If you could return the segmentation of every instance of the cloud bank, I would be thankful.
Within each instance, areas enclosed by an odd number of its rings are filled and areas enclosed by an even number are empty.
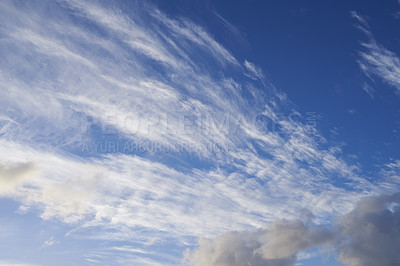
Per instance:
[[[339,255],[339,260],[347,265],[355,266],[368,265],[398,265],[400,262],[400,205],[400,192],[386,197],[386,195],[374,198],[367,198],[359,202],[355,208],[348,214],[340,219],[339,226],[340,232],[345,238],[340,241],[337,248]]]
[[[201,266],[218,266],[229,265],[233,266],[244,265],[295,265],[297,261],[296,256],[301,251],[317,247],[336,253],[340,262],[350,266],[377,265],[387,266],[392,265],[398,265],[400,261],[399,253],[400,249],[400,192],[396,194],[365,198],[358,202],[354,209],[344,216],[339,218],[333,227],[329,228],[297,220],[291,222],[284,220],[273,223],[266,229],[249,232],[227,232],[212,240],[200,239],[196,250],[186,252],[186,263]]]
[[[200,265],[283,265],[294,265],[296,261],[296,256],[298,252],[326,242],[332,238],[330,231],[325,228],[319,226],[309,227],[299,220],[291,222],[285,220],[273,223],[266,229],[260,230],[253,232],[229,232],[217,237],[215,240],[199,239],[199,249],[192,252],[188,251],[186,254],[186,259],[189,264]]]

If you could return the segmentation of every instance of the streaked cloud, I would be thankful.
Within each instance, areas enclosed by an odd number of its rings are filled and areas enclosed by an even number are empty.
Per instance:
[[[58,242],[54,239],[54,237],[52,236],[44,242],[41,248],[51,247],[52,246],[56,243]]]
[[[371,87],[368,83],[364,83],[362,87],[363,91],[364,90],[373,100],[375,96],[374,96],[376,92],[373,87]]]
[[[357,21],[356,27],[366,34],[368,41],[361,43],[364,49],[365,50],[360,51],[360,58],[358,61],[359,66],[364,73],[373,81],[374,76],[382,79],[382,81],[395,88],[396,93],[400,95],[400,59],[397,54],[387,49],[377,42],[369,27],[368,22],[357,12],[353,11],[351,14]],[[363,90],[366,91],[373,99],[373,91],[369,85],[363,84]]]
[[[245,75],[252,79],[257,80],[258,79],[262,81],[264,78],[263,72],[261,68],[246,60],[245,59],[244,65],[246,69]]]

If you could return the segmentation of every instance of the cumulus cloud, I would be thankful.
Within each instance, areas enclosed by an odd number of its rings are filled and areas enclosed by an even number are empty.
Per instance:
[[[347,265],[354,266],[369,266],[378,265],[387,266],[400,264],[400,192],[389,196],[371,197],[361,200],[354,209],[340,220],[339,224],[340,234],[346,237],[340,241],[337,247],[340,261]]]
[[[289,222],[285,220],[273,223],[266,229],[250,232],[228,232],[221,235],[212,240],[200,238],[198,244],[198,248],[193,251],[186,251],[186,263],[202,266],[227,265],[233,266],[246,265],[294,265],[297,260],[297,253],[315,247],[325,247],[336,252],[340,261],[346,265],[353,266],[359,266],[380,265],[384,266],[399,265],[400,261],[400,192],[396,194],[365,198],[358,202],[354,209],[343,217],[338,217],[338,221],[332,227],[318,226],[311,223],[305,223],[299,220]]]
[[[218,237],[214,240],[199,239],[199,248],[193,252],[187,252],[186,257],[189,262],[198,265],[231,265],[274,265],[293,265],[296,261],[296,256],[298,252],[317,245],[320,245],[332,239],[333,235],[329,230],[321,226],[310,226],[299,220],[291,221],[282,220],[271,224],[267,229],[259,230],[255,232],[228,232]]]
[[[0,164],[0,196],[12,196],[16,189],[21,186],[25,183],[30,179],[34,178],[39,172],[38,167],[34,163],[30,162],[9,162]]]

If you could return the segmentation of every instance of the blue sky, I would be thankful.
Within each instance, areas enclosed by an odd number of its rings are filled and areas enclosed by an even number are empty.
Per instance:
[[[400,181],[399,135],[400,127],[400,3],[396,1],[239,1],[66,1],[2,1],[0,8],[0,265],[365,265],[399,265]]]

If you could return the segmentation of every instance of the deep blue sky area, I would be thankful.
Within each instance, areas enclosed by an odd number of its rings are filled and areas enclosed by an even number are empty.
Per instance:
[[[390,158],[396,158],[400,145],[398,134],[400,116],[398,96],[390,86],[378,79],[370,80],[365,77],[357,62],[361,50],[361,43],[367,40],[366,35],[356,27],[357,22],[349,12],[355,11],[364,16],[379,43],[395,53],[400,53],[400,34],[399,30],[400,21],[395,14],[400,11],[397,1],[235,1],[173,1],[173,4],[157,1],[158,5],[172,15],[181,12],[187,13],[213,33],[214,37],[235,52],[237,56],[255,62],[262,67],[270,81],[277,87],[285,92],[301,113],[314,112],[318,114],[318,125],[323,132],[334,139],[340,134],[339,140],[345,142],[343,151],[348,154],[354,154],[367,163],[363,167],[374,175],[379,168],[379,164]],[[374,100],[361,89],[366,82],[379,91]],[[229,31],[226,22],[235,25],[235,30]],[[215,17],[216,12],[226,20],[223,22]]]

